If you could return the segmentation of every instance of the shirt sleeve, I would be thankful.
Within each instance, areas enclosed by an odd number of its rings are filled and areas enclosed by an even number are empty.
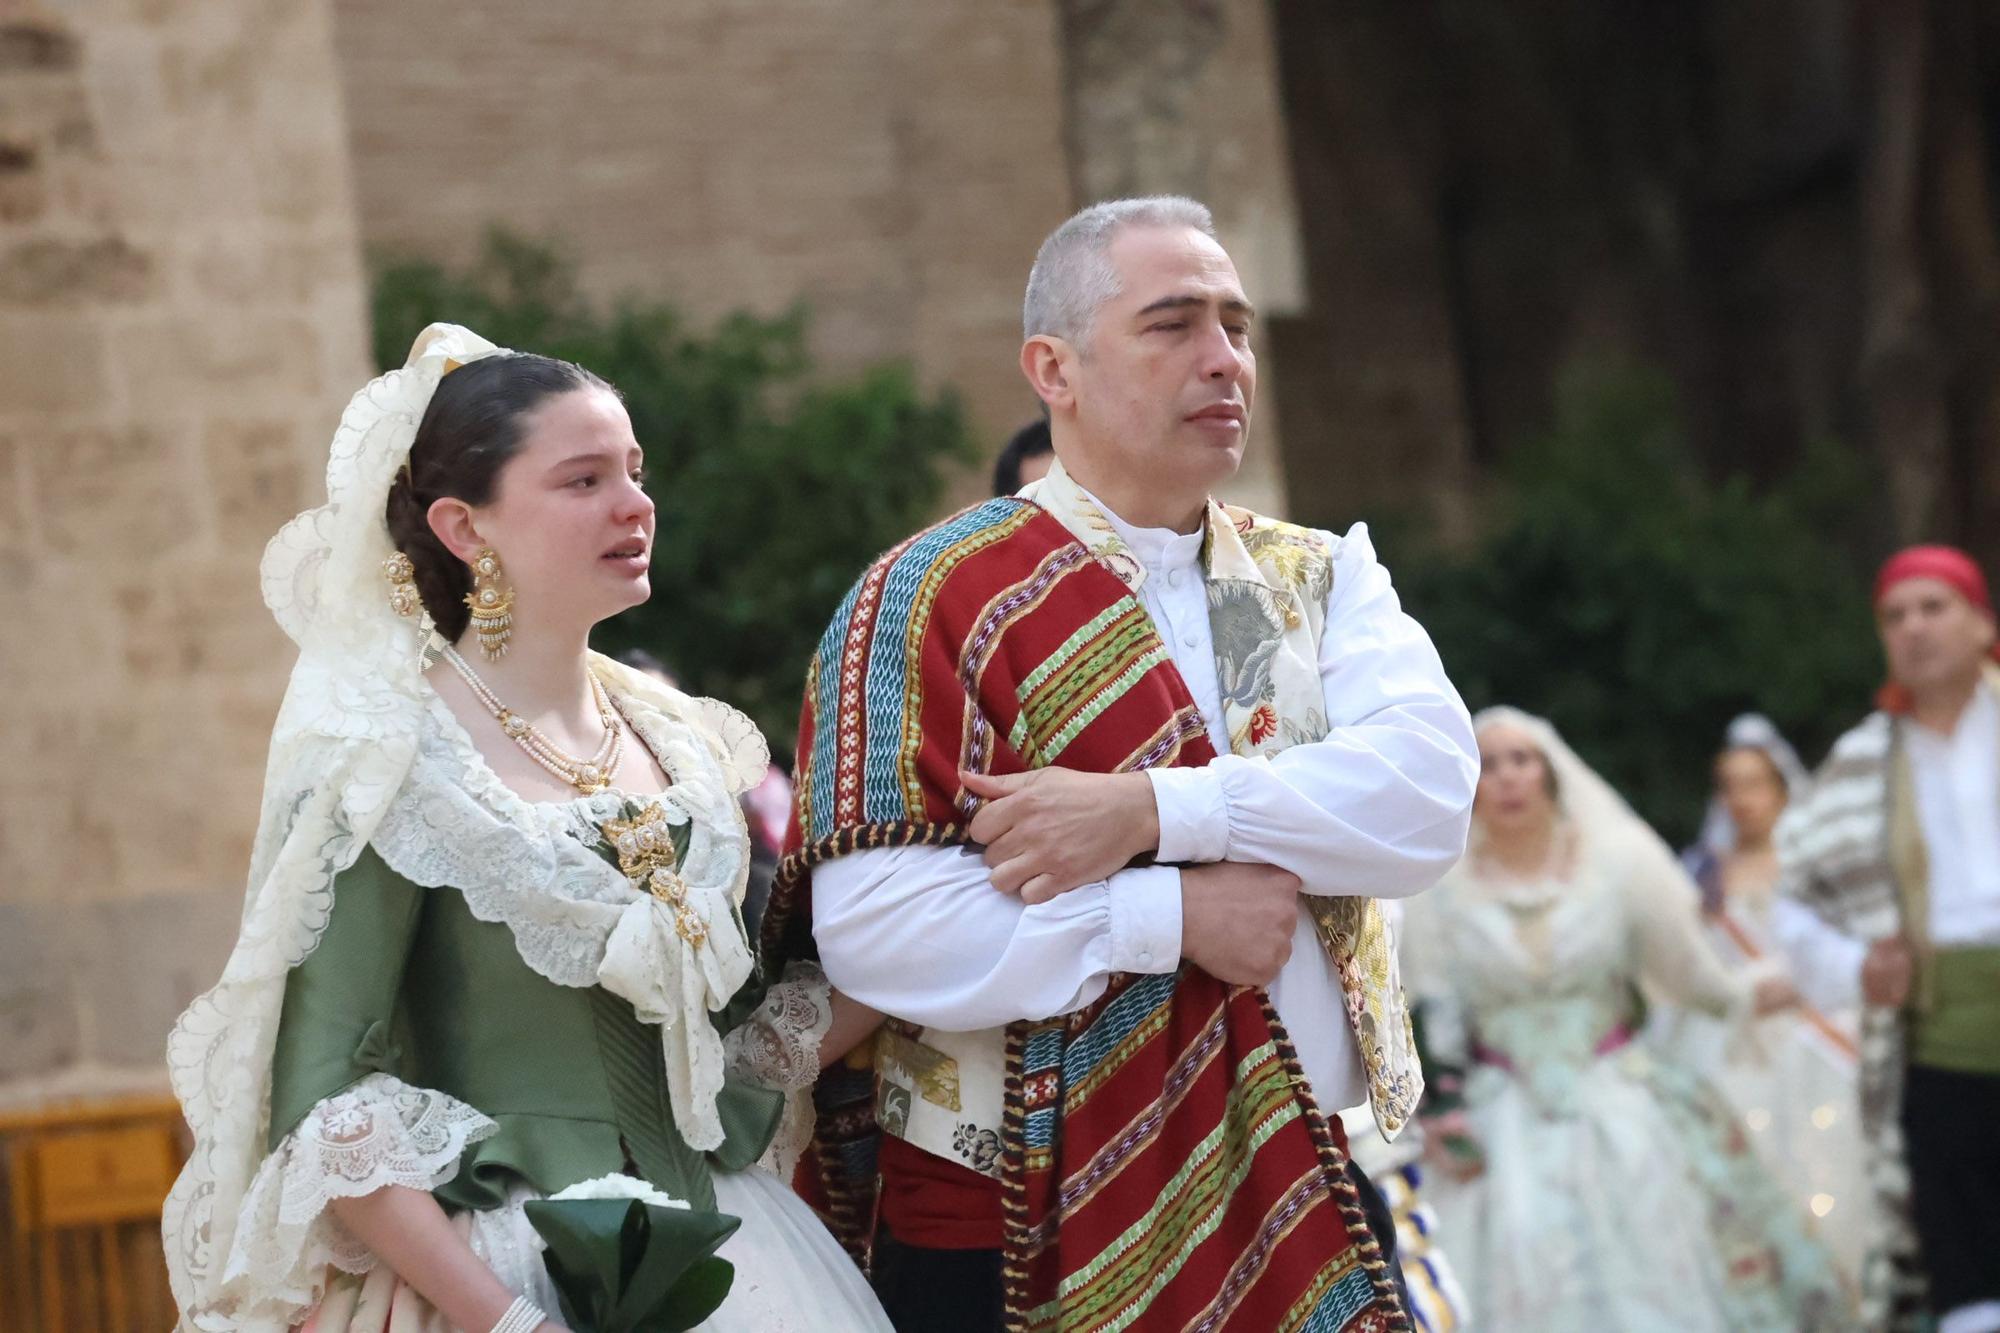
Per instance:
[[[1161,829],[1159,860],[1169,862],[1243,861],[1277,866],[1299,875],[1306,893],[1391,898],[1419,893],[1440,878],[1464,852],[1478,765],[1470,718],[1424,629],[1402,610],[1387,571],[1377,560],[1364,525],[1357,524],[1337,545],[1318,662],[1329,729],[1323,741],[1290,747],[1273,757],[1220,756],[1203,768],[1150,769]]]
[[[818,866],[812,872],[813,931],[825,972],[833,986],[864,1004],[909,1022],[948,1031],[972,1031],[1071,1012],[1099,998],[1113,972],[1167,973],[1179,966],[1181,947],[1180,872],[1164,865],[1127,870],[1032,906],[995,888],[982,857],[966,848],[909,847],[860,850]]]

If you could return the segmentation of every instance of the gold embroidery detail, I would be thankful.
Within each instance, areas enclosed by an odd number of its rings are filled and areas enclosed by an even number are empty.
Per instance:
[[[962,1111],[958,1065],[952,1058],[912,1037],[886,1026],[878,1030],[875,1050],[877,1066],[885,1076],[893,1079],[899,1074],[927,1102],[954,1112]]]

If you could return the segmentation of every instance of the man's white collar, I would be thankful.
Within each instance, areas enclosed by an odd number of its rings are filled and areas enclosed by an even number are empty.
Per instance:
[[[1088,489],[1078,486],[1079,490],[1096,506],[1134,557],[1149,570],[1164,571],[1193,568],[1200,563],[1206,527],[1191,533],[1181,533],[1169,528],[1144,528],[1131,525]]]

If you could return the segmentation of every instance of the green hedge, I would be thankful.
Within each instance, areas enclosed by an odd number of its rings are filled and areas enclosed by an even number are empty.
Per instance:
[[[694,330],[667,304],[633,299],[604,310],[580,296],[571,267],[550,247],[495,232],[476,261],[462,270],[411,257],[378,261],[373,286],[374,353],[379,366],[400,365],[416,332],[437,319],[461,323],[504,346],[573,359],[619,387],[646,452],[658,514],[652,600],[600,629],[600,648],[642,647],[665,659],[691,690],[724,698],[755,716],[779,755],[788,751],[795,730],[806,662],[838,601],[859,571],[879,552],[935,517],[949,470],[973,457],[972,441],[955,397],[924,392],[905,366],[884,365],[838,380],[813,373],[802,308],[774,319],[735,313],[706,330]]]
[[[1553,427],[1510,457],[1490,503],[1484,535],[1466,550],[1439,551],[1411,524],[1388,523],[1381,543],[1409,610],[1428,627],[1470,706],[1507,702],[1543,715],[1664,833],[1679,841],[1693,836],[1706,798],[1710,762],[1728,719],[1746,709],[1767,712],[1812,765],[1839,732],[1866,713],[1881,667],[1868,606],[1868,573],[1886,545],[1877,486],[1853,454],[1829,442],[1812,446],[1787,478],[1758,488],[1739,475],[1711,481],[1689,449],[1679,407],[1666,377],[1628,365],[1573,369],[1558,387]]]

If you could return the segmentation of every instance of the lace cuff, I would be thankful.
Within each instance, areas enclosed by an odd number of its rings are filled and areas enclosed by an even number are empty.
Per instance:
[[[357,1275],[373,1268],[375,1256],[345,1229],[328,1207],[337,1199],[365,1196],[391,1184],[429,1192],[454,1177],[466,1146],[497,1132],[497,1124],[473,1108],[442,1093],[412,1087],[387,1074],[376,1073],[316,1105],[264,1161],[244,1196],[224,1282],[242,1302],[306,1306],[316,1299],[329,1266]]]
[[[833,1019],[830,984],[817,964],[796,961],[786,968],[784,979],[770,987],[762,1004],[724,1039],[729,1069],[735,1074],[787,1094],[785,1115],[760,1164],[785,1181],[813,1136],[814,1114],[811,1091],[820,1073],[820,1048]]]
[[[776,1090],[788,1092],[811,1089],[820,1074],[820,1048],[832,1021],[831,987],[819,966],[808,962],[794,962],[787,967],[783,979],[770,987],[761,1005],[724,1038],[730,1072]]]

